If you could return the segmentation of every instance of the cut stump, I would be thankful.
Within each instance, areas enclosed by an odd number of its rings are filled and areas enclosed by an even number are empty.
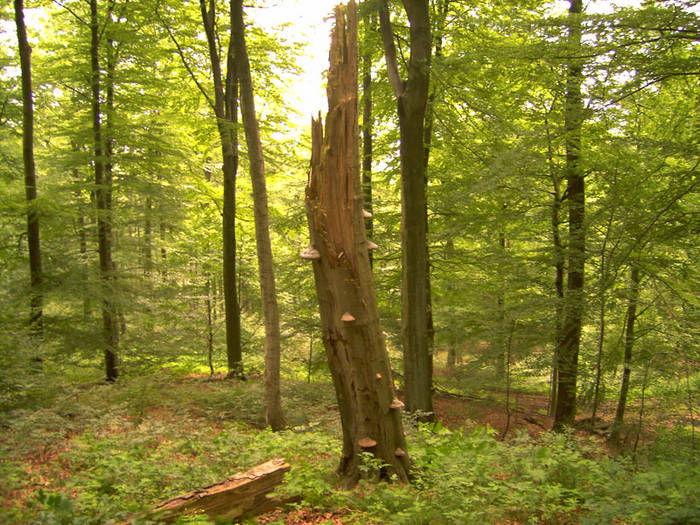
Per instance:
[[[243,516],[251,516],[269,512],[281,504],[279,501],[269,498],[266,494],[283,482],[284,474],[290,470],[290,466],[283,458],[276,458],[244,472],[236,474],[220,482],[181,495],[164,502],[153,508],[151,512],[159,521],[170,522],[175,521],[179,515],[188,514],[205,514],[213,518],[231,519]]]

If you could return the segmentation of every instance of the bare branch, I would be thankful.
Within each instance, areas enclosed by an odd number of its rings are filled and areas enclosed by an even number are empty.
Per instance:
[[[191,78],[207,101],[208,104],[216,114],[216,108],[213,102],[207,92],[200,83],[196,77],[186,58],[182,49],[167,23],[161,16],[157,6],[154,12],[167,32],[171,40],[174,44],[184,66]]]
[[[70,8],[65,5],[58,0],[53,0],[53,2],[68,12],[81,23],[86,26],[89,26],[90,24],[77,14]]]

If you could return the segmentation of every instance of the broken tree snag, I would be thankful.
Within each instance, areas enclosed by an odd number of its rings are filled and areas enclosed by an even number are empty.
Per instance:
[[[224,519],[236,518],[246,515],[255,515],[267,512],[279,506],[280,502],[267,497],[267,493],[283,482],[284,474],[291,469],[284,459],[276,458],[242,473],[236,474],[221,482],[204,487],[171,499],[152,509],[152,513],[161,521],[170,522],[175,521],[179,515],[205,514],[212,518],[217,517]]]
[[[395,455],[397,449],[406,450],[400,410],[389,409],[395,395],[388,356],[380,325],[368,251],[369,244],[366,237],[359,169],[357,6],[353,0],[346,7],[340,6],[335,9],[335,25],[332,36],[327,92],[329,110],[324,127],[320,117],[312,120],[312,161],[306,193],[306,207],[311,243],[320,254],[313,264],[324,342],[337,396],[343,431],[343,450],[338,472],[348,485],[355,483],[361,475],[388,478],[394,474],[401,482],[408,479],[409,457]],[[362,453],[374,454],[385,467],[374,473],[361,472]]]

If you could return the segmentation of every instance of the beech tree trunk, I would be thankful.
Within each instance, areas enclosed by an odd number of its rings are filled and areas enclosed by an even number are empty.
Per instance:
[[[410,25],[410,58],[408,64],[406,81],[400,78],[397,57],[389,15],[389,10],[386,0],[381,0],[379,9],[381,30],[389,79],[397,102],[400,138],[401,191],[402,213],[402,337],[404,357],[405,395],[408,410],[419,413],[425,419],[433,418],[432,388],[433,358],[430,345],[430,326],[429,273],[427,241],[426,172],[425,168],[424,127],[428,94],[431,45],[431,32],[427,0],[402,0]]]
[[[640,274],[639,269],[635,263],[633,263],[630,272],[630,286],[628,299],[626,332],[625,336],[623,374],[616,414],[610,438],[611,443],[619,444],[621,430],[623,425],[630,380],[631,370],[632,354],[634,343],[634,337],[637,306],[639,292]]]
[[[254,202],[254,214],[259,273],[265,324],[265,368],[264,373],[266,422],[274,430],[281,430],[285,425],[281,402],[280,385],[280,368],[281,348],[279,318],[269,226],[268,206],[263,153],[254,101],[254,92],[245,38],[242,0],[231,0],[232,41],[235,52],[235,62],[241,90],[241,110],[247,143]]]
[[[569,62],[567,68],[567,88],[565,100],[565,129],[567,193],[569,204],[569,231],[567,287],[564,302],[564,318],[562,328],[562,340],[557,353],[558,369],[557,403],[555,409],[554,430],[561,431],[564,427],[573,425],[576,412],[576,392],[578,361],[585,299],[584,294],[585,238],[584,221],[585,197],[584,176],[580,161],[581,147],[581,130],[583,118],[583,103],[581,89],[583,74],[583,64],[578,56],[581,45],[582,31],[581,19],[582,7],[582,0],[570,0],[569,19]]]
[[[224,82],[217,41],[215,4],[211,2],[208,10],[206,0],[200,0],[200,9],[208,45],[214,90],[213,108],[216,116],[223,158],[222,170],[224,187],[223,221],[223,277],[228,377],[243,378],[240,315],[240,308],[237,290],[236,275],[236,244],[235,223],[236,201],[236,180],[238,163],[237,114],[237,76],[233,56],[233,27],[231,27],[231,37],[226,58],[226,77]]]
[[[145,206],[144,237],[143,253],[144,261],[143,268],[144,266],[144,275],[150,278],[152,272],[153,264],[152,252],[153,250],[153,241],[152,237],[153,231],[152,222],[153,208],[151,195],[146,197]]]
[[[105,154],[100,103],[101,90],[100,85],[99,47],[100,35],[97,0],[90,0],[91,22],[91,75],[92,117],[94,144],[94,156],[95,190],[97,214],[98,248],[101,280],[102,300],[103,335],[106,377],[107,381],[112,382],[118,378],[117,355],[118,349],[119,327],[114,298],[114,264],[112,258],[112,216],[110,204],[111,192],[111,179],[108,180],[105,174]]]
[[[368,212],[365,224],[368,237],[373,238],[373,208],[372,189],[373,129],[373,115],[372,106],[373,102],[372,87],[372,59],[371,46],[367,43],[362,59],[362,133],[362,184],[364,199],[364,209]],[[368,39],[368,35],[375,29],[370,12],[368,12],[364,20],[365,28],[365,39]],[[373,266],[373,254],[370,250],[369,254],[370,266]]]
[[[561,181],[554,167],[554,155],[549,125],[546,120],[549,172],[552,184],[551,224],[554,255],[555,276],[554,283],[556,296],[555,298],[554,348],[552,362],[550,402],[549,407],[549,415],[553,416],[557,405],[558,389],[558,357],[562,340],[563,307],[564,297],[565,254],[561,239],[560,229],[561,195]]]
[[[324,131],[321,119],[312,119],[312,153],[311,168],[306,193],[306,208],[312,245],[301,256],[312,260],[319,303],[324,342],[337,397],[343,430],[343,451],[338,471],[347,484],[353,484],[362,476],[374,475],[380,478],[388,478],[394,473],[402,482],[408,479],[409,460],[401,420],[402,403],[396,398],[388,356],[381,330],[368,253],[368,244],[363,217],[363,196],[360,182],[359,163],[358,96],[357,5],[351,0],[347,7],[337,6],[335,12],[335,25],[332,37],[328,81],[328,113]],[[370,473],[361,469],[363,452],[371,453],[384,465]]]
[[[605,318],[608,274],[608,262],[606,258],[606,249],[614,216],[614,207],[610,214],[606,231],[600,251],[600,267],[598,296],[599,302],[599,325],[594,387],[591,416],[591,428],[596,424],[597,413],[600,400],[600,387],[602,372],[602,362],[605,336],[606,326]]]
[[[23,0],[15,0],[14,5],[21,70],[23,117],[23,156],[25,191],[27,206],[27,226],[31,290],[30,295],[30,331],[38,336],[43,334],[43,295],[41,291],[42,279],[42,266],[40,244],[39,217],[36,209],[37,189],[34,150],[34,113],[31,68],[31,48],[28,43],[26,27],[24,20],[24,9]]]

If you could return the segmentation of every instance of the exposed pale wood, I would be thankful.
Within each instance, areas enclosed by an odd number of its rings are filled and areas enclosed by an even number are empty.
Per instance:
[[[353,484],[362,476],[390,479],[394,475],[401,481],[408,481],[409,458],[394,455],[397,448],[406,449],[400,411],[388,409],[395,395],[389,360],[380,324],[368,252],[359,167],[357,7],[353,0],[346,7],[340,6],[335,9],[336,24],[332,36],[327,90],[329,111],[324,126],[320,118],[312,120],[312,151],[311,168],[306,193],[306,202],[311,244],[320,252],[320,258],[312,262],[318,296],[323,338],[337,396],[343,431],[343,451],[338,471],[347,485]],[[375,471],[361,470],[363,454],[368,452],[380,459],[383,466]]]
[[[268,511],[278,506],[279,502],[267,497],[267,493],[283,482],[284,474],[290,470],[290,466],[283,458],[276,458],[244,472],[236,474],[220,482],[178,496],[158,505],[151,511],[160,520],[167,522],[173,522],[179,516],[185,514],[205,514],[211,517],[219,517],[223,519],[231,519],[246,515],[257,515]]]

